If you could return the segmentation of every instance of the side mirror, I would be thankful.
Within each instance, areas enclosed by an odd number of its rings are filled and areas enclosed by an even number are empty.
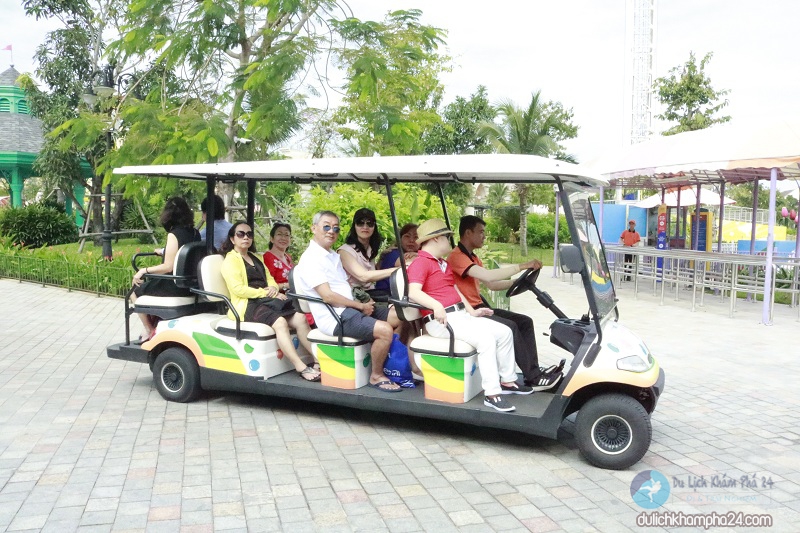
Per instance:
[[[566,244],[559,247],[559,251],[560,263],[562,271],[570,274],[583,272],[584,267],[584,262],[580,250],[577,246],[570,244]]]

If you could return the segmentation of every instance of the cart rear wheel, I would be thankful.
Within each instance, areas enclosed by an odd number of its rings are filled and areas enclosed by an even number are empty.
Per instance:
[[[576,420],[576,440],[582,455],[592,464],[599,467],[618,470],[628,468],[640,460],[648,450],[652,436],[652,429],[649,416],[643,406],[632,397],[622,394],[603,394],[590,400],[579,410]]]
[[[194,357],[188,350],[178,347],[172,347],[163,351],[157,358],[153,367],[153,375],[156,388],[165,400],[182,403],[190,402],[196,399],[202,391],[200,381],[199,367]]]

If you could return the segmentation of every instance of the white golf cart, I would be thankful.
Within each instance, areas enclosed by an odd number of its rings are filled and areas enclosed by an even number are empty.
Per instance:
[[[641,460],[651,441],[650,416],[664,387],[664,373],[643,342],[618,322],[615,293],[588,197],[603,181],[586,175],[579,166],[534,156],[514,155],[462,155],[290,160],[210,164],[123,167],[114,173],[204,181],[210,198],[218,182],[247,182],[247,220],[253,225],[256,182],[287,181],[303,184],[323,182],[365,182],[384,186],[397,235],[399,231],[392,194],[393,183],[409,182],[438,184],[444,210],[443,183],[526,183],[555,184],[559,190],[573,244],[562,245],[559,256],[563,271],[580,275],[590,312],[580,317],[568,318],[546,293],[535,287],[539,271],[526,271],[507,292],[512,297],[529,289],[557,317],[550,326],[550,341],[572,354],[561,383],[553,390],[515,398],[516,413],[499,413],[483,406],[475,348],[461,341],[420,335],[409,346],[423,372],[425,385],[396,394],[386,394],[366,385],[370,369],[370,344],[361,339],[327,336],[314,329],[309,337],[322,372],[322,384],[300,380],[277,346],[274,333],[267,325],[227,319],[228,292],[220,273],[221,256],[212,254],[211,242],[186,245],[178,252],[173,279],[194,294],[183,298],[140,297],[132,308],[126,298],[126,340],[107,349],[110,358],[149,364],[156,387],[165,400],[181,402],[193,401],[203,389],[260,394],[461,423],[555,438],[564,419],[576,412],[575,436],[580,451],[594,466],[622,470]],[[415,320],[420,310],[407,298],[405,264],[392,277],[393,301],[402,320]],[[132,313],[146,313],[160,317],[155,336],[140,346],[130,343],[129,320]],[[207,214],[208,234],[213,234],[213,200]],[[307,308],[307,298],[292,293],[299,308]]]

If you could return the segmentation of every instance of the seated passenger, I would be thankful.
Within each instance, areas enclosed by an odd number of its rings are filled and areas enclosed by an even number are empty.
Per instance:
[[[181,196],[168,199],[161,214],[160,221],[162,225],[168,233],[165,247],[161,252],[155,251],[163,256],[161,264],[150,267],[140,268],[133,277],[133,284],[136,288],[131,296],[131,302],[134,303],[138,297],[144,295],[174,297],[192,296],[191,292],[187,289],[178,288],[174,281],[167,279],[148,279],[143,282],[143,275],[148,274],[172,274],[175,259],[181,246],[188,243],[199,241],[201,236],[194,227],[194,218],[193,213],[187,202]],[[155,325],[149,315],[140,313],[139,317],[145,329],[136,344],[141,344],[151,338],[155,333]]]
[[[283,222],[277,222],[273,226],[270,232],[270,242],[268,251],[264,253],[263,258],[265,264],[270,273],[277,283],[281,292],[286,292],[289,288],[288,273],[294,266],[291,256],[286,252],[291,242],[291,226]]]
[[[214,249],[218,251],[227,238],[228,231],[230,231],[231,223],[225,219],[225,207],[223,199],[218,195],[214,195],[214,209],[215,213],[214,220],[214,226],[213,245]],[[203,221],[206,225],[200,230],[201,239],[206,239],[207,226],[208,196],[202,200],[201,205],[202,217]]]
[[[300,377],[308,381],[320,381],[321,375],[319,371],[306,365],[301,359],[292,342],[289,325],[295,328],[300,341],[309,353],[313,353],[311,345],[307,338],[310,329],[304,315],[295,311],[291,301],[280,291],[276,282],[267,271],[260,257],[256,253],[252,229],[246,222],[238,222],[230,228],[227,239],[223,244],[220,252],[225,256],[221,272],[230,293],[231,302],[242,320],[249,322],[259,322],[270,326],[275,332],[278,345],[294,366]],[[228,318],[235,319],[233,312],[229,311]]]
[[[270,239],[269,250],[264,253],[263,257],[265,265],[283,293],[287,292],[289,288],[289,282],[288,278],[289,272],[294,266],[291,256],[286,252],[291,243],[291,226],[283,222],[277,222],[273,226],[270,232]],[[314,326],[313,316],[309,313],[305,315],[310,326]]]
[[[469,215],[461,218],[459,226],[459,243],[448,256],[447,260],[455,275],[456,285],[472,307],[477,309],[489,307],[481,299],[479,283],[482,282],[493,290],[506,290],[512,285],[511,276],[524,270],[541,268],[542,263],[536,259],[523,263],[491,270],[486,269],[475,251],[483,246],[485,239],[485,223],[480,217]],[[514,339],[514,350],[516,362],[522,372],[525,384],[531,386],[535,392],[553,388],[560,380],[561,374],[556,366],[553,370],[540,368],[538,364],[538,355],[533,322],[529,316],[502,309],[493,309],[493,315],[489,318],[510,328]]]
[[[400,245],[389,248],[382,254],[379,266],[380,269],[388,269],[401,266],[400,261],[401,250],[405,257],[406,267],[416,256],[420,246],[416,243],[417,235],[417,224],[410,223],[403,225],[400,231]],[[377,281],[375,286],[376,290],[390,292],[390,287],[389,278]]]
[[[481,375],[481,383],[485,395],[483,404],[501,412],[515,411],[515,407],[501,396],[508,394],[532,394],[533,388],[516,383],[516,378],[512,333],[510,328],[486,318],[494,313],[488,308],[474,309],[456,287],[453,271],[444,258],[452,249],[448,236],[453,233],[441,219],[430,219],[418,227],[418,243],[422,246],[418,257],[408,268],[409,296],[412,300],[433,310],[433,312],[423,312],[426,330],[432,337],[449,338],[449,333],[445,325],[450,324],[456,338],[474,346],[478,353],[478,362]]]
[[[375,213],[367,208],[362,208],[355,213],[351,227],[343,245],[338,249],[342,265],[347,274],[347,281],[353,289],[363,289],[373,300],[377,299],[386,300],[390,294],[388,290],[377,291],[375,287],[375,281],[387,279],[397,267],[393,267],[377,271],[375,263],[382,240],[382,236],[376,227],[376,220]]]
[[[386,378],[383,371],[394,330],[399,323],[394,309],[375,307],[373,302],[363,303],[353,299],[352,290],[347,280],[347,274],[342,265],[341,256],[331,250],[340,233],[339,218],[334,212],[320,210],[312,219],[312,239],[294,271],[295,288],[299,294],[322,299],[326,303],[332,306],[341,319],[341,327],[325,305],[317,302],[308,302],[319,330],[328,335],[341,335],[372,341],[371,355],[372,367],[369,384],[385,392],[401,392],[401,388]]]

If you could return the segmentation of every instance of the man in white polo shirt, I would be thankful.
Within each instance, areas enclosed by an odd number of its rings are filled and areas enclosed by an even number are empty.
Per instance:
[[[340,256],[331,249],[340,234],[339,216],[330,211],[319,211],[312,219],[312,239],[295,268],[294,276],[295,290],[302,295],[319,298],[334,308],[342,321],[341,333],[345,336],[372,341],[371,357],[372,363],[370,385],[384,392],[401,392],[401,388],[387,379],[383,370],[395,328],[400,323],[393,309],[375,307],[373,302],[363,303],[353,299],[351,287],[347,280],[347,274],[342,266]],[[309,306],[318,328],[327,335],[338,335],[340,327],[336,319],[323,303],[309,302]]]

